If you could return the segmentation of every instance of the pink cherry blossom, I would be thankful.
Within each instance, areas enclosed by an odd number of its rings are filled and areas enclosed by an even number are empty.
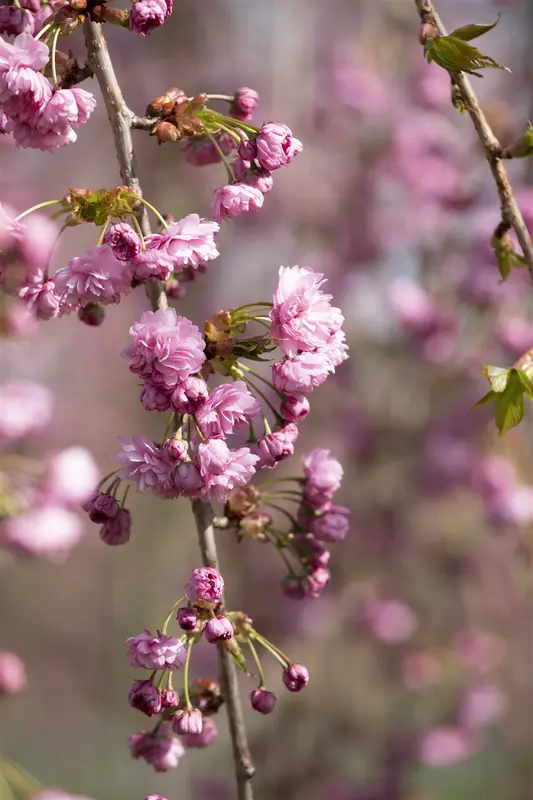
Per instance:
[[[14,653],[7,651],[0,651],[0,696],[5,695],[17,694],[25,688],[27,683],[27,676],[24,662]]]
[[[19,296],[26,304],[28,310],[32,312],[37,319],[44,321],[57,317],[60,311],[60,299],[57,294],[54,280],[50,280],[44,283],[29,284],[22,287],[19,291]]]
[[[272,368],[272,380],[275,387],[281,391],[288,394],[310,392],[315,388],[324,383],[333,368],[326,351],[321,350],[312,352],[304,352],[291,358],[287,358],[280,362],[275,363]]]
[[[307,480],[304,490],[304,500],[314,508],[318,508],[331,501],[334,494],[340,487],[343,475],[343,469],[339,461],[331,456],[331,451],[324,449],[314,449],[303,460],[303,469]]]
[[[41,110],[35,121],[35,125],[38,131],[42,133],[53,131],[66,135],[71,127],[78,127],[87,122],[96,105],[96,100],[92,94],[83,89],[76,87],[72,89],[60,89],[55,91]]]
[[[185,595],[191,602],[195,603],[199,601],[210,604],[215,604],[221,601],[224,590],[224,581],[222,576],[216,569],[209,567],[201,567],[194,570],[185,588]]]
[[[170,260],[174,272],[179,272],[182,268],[189,266],[195,269],[202,263],[215,259],[219,256],[215,237],[220,228],[217,222],[201,218],[196,214],[190,214],[184,218],[171,224],[164,232],[146,237],[145,241],[148,249],[160,252]]]
[[[264,196],[260,189],[241,182],[237,182],[221,187],[215,191],[213,201],[211,207],[211,214],[218,223],[222,220],[239,216],[245,213],[258,211],[263,205],[264,200]]]
[[[505,714],[508,703],[506,695],[498,685],[490,683],[485,683],[472,686],[461,699],[459,716],[463,726],[468,729],[475,730],[484,728],[494,724]]]
[[[468,759],[478,750],[481,743],[480,739],[471,733],[456,727],[448,726],[430,728],[422,737],[419,743],[419,756],[421,761],[430,767],[443,767],[453,764],[459,763]]]
[[[309,267],[281,267],[279,271],[279,282],[274,294],[274,302],[269,315],[271,320],[271,336],[278,341],[280,348],[285,355],[295,355],[300,351],[312,351],[327,344],[331,336],[339,330],[343,322],[343,317],[340,310],[331,306],[331,295],[325,294],[319,288],[325,283],[323,275],[314,273]]]
[[[153,441],[143,436],[135,436],[131,437],[118,437],[123,451],[114,458],[124,464],[118,474],[121,479],[136,483],[138,492],[150,489],[160,496],[169,498],[177,496],[177,491],[173,473],[173,463],[165,451],[157,447]]]
[[[197,423],[202,434],[206,439],[225,438],[232,434],[235,428],[246,426],[248,422],[260,413],[261,405],[249,391],[244,381],[236,381],[231,384],[222,384],[214,389],[205,402],[198,410],[196,414]]]
[[[123,351],[122,356],[128,359],[128,366],[131,371],[157,385],[171,389],[194,373],[200,370],[205,360],[205,342],[199,329],[187,319],[177,315],[173,308],[154,312],[147,311],[142,314],[140,320],[130,328],[131,344]]]
[[[165,253],[158,250],[145,249],[140,251],[136,257],[131,262],[133,276],[136,280],[143,281],[149,279],[154,279],[163,281],[167,281],[172,273],[173,267],[171,259]]]
[[[128,647],[127,656],[131,667],[153,670],[169,669],[174,670],[183,667],[186,657],[186,650],[180,639],[167,636],[158,632],[158,635],[154,636],[147,629],[137,636],[126,639]]]
[[[302,395],[291,395],[287,394],[284,398],[280,408],[280,412],[284,420],[288,422],[296,422],[305,418],[308,414],[310,410],[310,405],[308,399]]]
[[[204,716],[203,723],[202,732],[198,734],[193,733],[189,733],[183,736],[183,742],[187,748],[205,748],[212,744],[218,735],[218,730],[212,718]]]
[[[252,119],[257,106],[259,102],[259,94],[254,90],[248,87],[242,87],[236,90],[231,107],[231,115],[236,118],[244,122],[250,122]]]
[[[270,122],[262,125],[256,140],[257,150],[257,159],[262,168],[273,171],[289,163],[295,155],[297,155],[303,149],[300,141],[292,137],[292,131],[285,125],[280,123]]]
[[[43,490],[48,500],[61,504],[70,504],[74,506],[80,505],[90,498],[100,478],[99,470],[91,454],[86,448],[74,446],[61,451],[48,458],[45,465],[46,475]]]
[[[93,303],[99,303],[104,305],[120,302],[121,296],[129,293],[131,280],[131,270],[126,263],[118,260],[109,246],[104,244],[91,248],[85,256],[72,258],[67,267],[59,269],[54,276],[57,294],[62,297],[63,301],[71,305],[80,304],[84,306]]]
[[[349,509],[342,506],[331,506],[326,512],[313,520],[311,528],[312,532],[319,541],[329,542],[342,541],[346,536],[349,529]]]
[[[146,382],[140,393],[140,401],[144,408],[149,411],[167,411],[170,407],[170,398],[168,390],[160,386],[153,385],[149,382]]]
[[[141,241],[137,233],[132,226],[125,222],[121,222],[110,226],[107,230],[104,236],[103,243],[108,244],[112,250],[116,258],[121,261],[129,261],[137,257],[141,250]]]
[[[158,727],[157,733],[144,731],[130,736],[128,743],[133,759],[142,758],[153,767],[156,772],[165,772],[177,766],[180,759],[184,754],[184,749],[179,739],[172,734],[170,723],[166,722]]]
[[[30,381],[18,380],[13,380],[0,384],[0,441],[17,439],[46,427],[50,421],[53,409],[53,397],[51,392],[47,387]]]
[[[276,431],[264,435],[253,448],[253,452],[260,457],[255,469],[271,468],[275,467],[279,461],[289,457],[294,454],[294,444],[298,437],[298,427],[293,423],[288,423],[283,427]]]
[[[227,499],[228,492],[237,486],[244,486],[248,484],[255,473],[258,457],[252,453],[248,447],[245,447],[230,451],[229,459],[226,463],[223,470],[220,474],[215,475],[211,473],[205,476],[206,486],[206,497],[224,503]]]

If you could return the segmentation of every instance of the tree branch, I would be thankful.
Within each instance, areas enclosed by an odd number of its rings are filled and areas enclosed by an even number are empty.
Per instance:
[[[115,141],[115,148],[119,164],[121,178],[124,184],[130,186],[138,197],[142,197],[135,161],[131,133],[136,118],[126,105],[111,62],[101,24],[86,20],[84,24],[89,63],[92,68],[100,86]],[[218,649],[219,657],[221,688],[226,703],[235,767],[238,800],[253,800],[253,790],[251,780],[255,772],[249,750],[237,680],[235,663],[230,653],[221,642]],[[193,499],[192,504],[203,565],[218,568],[218,559],[213,524],[214,516],[211,504]],[[162,282],[149,280],[146,285],[153,310],[167,308],[167,299]],[[139,203],[138,217],[142,232],[145,236],[151,232],[146,207]]]
[[[501,145],[491,128],[483,112],[470,82],[464,73],[450,75],[452,82],[461,96],[466,109],[471,118],[478,136],[482,144],[499,194],[502,218],[515,232],[521,248],[528,269],[533,279],[533,247],[529,233],[517,203],[504,165],[501,158]],[[428,23],[436,27],[440,35],[445,36],[447,32],[431,0],[414,0],[422,23]]]

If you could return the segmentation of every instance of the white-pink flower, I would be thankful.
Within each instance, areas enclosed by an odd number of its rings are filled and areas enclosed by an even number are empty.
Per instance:
[[[86,255],[71,259],[66,267],[60,269],[55,273],[54,278],[57,294],[61,296],[63,301],[69,305],[99,303],[104,305],[120,302],[121,296],[129,293],[132,275],[130,266],[126,263],[118,260],[109,246],[104,244],[91,248]]]
[[[171,260],[174,272],[177,272],[186,266],[196,269],[200,264],[219,257],[219,253],[215,239],[220,227],[217,222],[200,218],[198,214],[190,214],[184,218],[173,223],[163,233],[147,236],[145,240],[148,250],[154,249],[162,253]]]
[[[92,455],[86,448],[75,446],[64,449],[48,458],[45,466],[46,470],[46,476],[43,488],[47,498],[58,504],[69,504],[75,506],[81,505],[91,497],[100,477],[100,472]]]
[[[77,544],[83,533],[83,526],[79,516],[59,506],[50,505],[39,508],[8,519],[2,523],[0,530],[0,542],[17,551],[59,563],[63,562],[71,549]]]
[[[123,464],[118,474],[121,479],[135,483],[138,491],[145,491],[149,489],[161,496],[169,498],[176,497],[178,492],[174,478],[173,470],[174,464],[165,451],[161,449],[151,440],[143,436],[135,436],[131,437],[118,437],[122,447],[122,452],[116,455],[115,459]]]
[[[170,637],[158,631],[158,635],[152,636],[149,630],[145,630],[140,634],[125,640],[128,647],[127,655],[130,665],[135,668],[141,667],[152,670],[168,669],[173,670],[183,667],[186,657],[186,649],[180,639]]]
[[[222,384],[213,390],[203,405],[197,410],[196,417],[197,423],[203,436],[208,439],[222,439],[231,434],[236,427],[246,426],[248,422],[260,413],[261,406],[257,399],[248,390],[245,381],[236,381],[231,384]]]
[[[0,440],[13,440],[27,435],[43,428],[50,422],[53,409],[53,397],[51,391],[46,387],[30,381],[20,380],[11,380],[0,385]]]
[[[123,352],[121,356],[128,359],[128,366],[130,370],[153,384],[172,389],[202,368],[205,358],[205,342],[200,330],[188,319],[177,315],[174,309],[167,309],[154,312],[147,311],[142,314],[140,320],[130,328],[131,343]]]
[[[274,302],[270,313],[272,338],[277,339],[282,352],[287,355],[295,355],[300,351],[313,351],[328,344],[331,336],[339,330],[344,320],[342,313],[339,309],[331,306],[331,295],[323,293],[320,288],[325,281],[323,275],[314,273],[309,267],[281,267],[279,271],[279,282],[274,294]]]

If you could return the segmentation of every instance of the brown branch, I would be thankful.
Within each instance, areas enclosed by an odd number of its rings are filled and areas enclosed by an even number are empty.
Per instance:
[[[119,164],[121,178],[124,184],[130,186],[138,197],[142,197],[136,166],[131,135],[131,130],[135,117],[126,105],[111,62],[101,24],[86,19],[84,25],[89,61],[100,86],[115,141],[115,148]],[[238,800],[253,800],[253,790],[251,780],[255,772],[249,750],[238,686],[235,663],[229,651],[221,643],[219,650],[220,675],[222,691],[226,704],[234,758]],[[218,559],[213,525],[214,515],[210,504],[195,499],[192,504],[203,565],[218,568]],[[147,292],[154,310],[167,308],[167,299],[162,282],[149,280],[147,284]],[[143,234],[147,235],[151,232],[146,207],[139,203],[138,218]]]
[[[528,270],[533,279],[533,245],[522,215],[517,203],[504,165],[501,158],[501,145],[491,128],[483,112],[470,82],[464,73],[451,74],[452,82],[459,93],[466,109],[471,118],[478,136],[482,144],[499,194],[502,218],[515,232],[523,253]],[[426,23],[435,26],[441,36],[446,36],[447,32],[431,0],[414,0],[422,23]]]
[[[238,800],[253,800],[253,788],[251,782],[255,772],[248,745],[242,710],[235,666],[233,658],[223,642],[218,645],[221,677],[222,692],[227,704],[228,718],[232,742],[238,790]],[[192,507],[197,529],[203,565],[209,567],[219,569],[214,529],[214,517],[211,505],[195,498],[192,502]]]

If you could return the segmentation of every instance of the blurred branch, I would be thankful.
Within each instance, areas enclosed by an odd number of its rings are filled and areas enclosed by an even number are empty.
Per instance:
[[[84,26],[89,62],[99,83],[114,136],[116,152],[122,181],[133,189],[138,198],[142,196],[133,149],[131,130],[138,118],[127,108],[111,62],[101,24],[86,19]],[[253,790],[251,780],[255,772],[249,750],[238,686],[235,662],[222,642],[218,648],[219,655],[221,686],[227,709],[234,756],[238,800],[253,800]],[[214,513],[210,504],[194,499],[192,504],[203,565],[218,568],[218,559],[214,531]],[[151,279],[147,284],[147,291],[153,310],[168,308],[163,283]],[[138,218],[143,234],[148,235],[151,231],[145,207],[139,203]]]
[[[528,270],[533,279],[533,247],[530,236],[521,212],[515,199],[509,179],[501,158],[502,149],[499,141],[492,130],[482,110],[475,93],[469,80],[463,73],[451,74],[452,83],[463,102],[483,146],[499,194],[502,218],[515,232],[523,253]],[[447,32],[431,0],[414,0],[422,23],[435,26],[441,36],[446,36]]]
[[[226,701],[230,731],[232,741],[238,789],[238,800],[253,800],[253,789],[251,782],[255,772],[248,745],[241,704],[235,664],[232,656],[225,646],[224,641],[218,645],[221,676],[222,693]],[[211,505],[195,498],[192,502],[192,507],[197,529],[203,565],[219,569],[214,529],[215,519]]]

